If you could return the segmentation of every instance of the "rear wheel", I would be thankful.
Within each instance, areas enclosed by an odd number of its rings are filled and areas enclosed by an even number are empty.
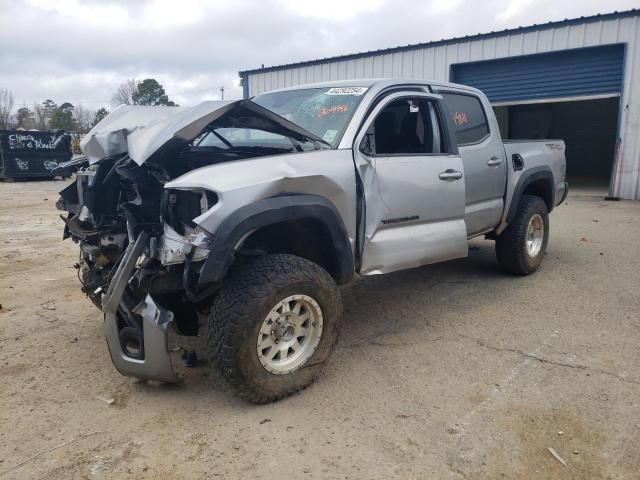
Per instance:
[[[212,367],[220,373],[239,396],[254,403],[265,403],[281,399],[307,386],[318,376],[331,354],[337,339],[342,307],[338,289],[330,275],[318,265],[297,256],[277,254],[254,258],[233,268],[212,306],[209,321],[209,353]]]
[[[527,275],[536,271],[542,262],[546,251],[549,233],[549,224],[547,207],[543,200],[539,197],[531,195],[523,195],[516,214],[513,220],[501,235],[496,239],[496,254],[499,266],[505,271],[520,275]]]

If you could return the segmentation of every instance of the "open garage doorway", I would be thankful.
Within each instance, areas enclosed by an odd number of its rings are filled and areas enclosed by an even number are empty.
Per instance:
[[[512,139],[563,139],[566,145],[567,172],[566,176],[572,190],[580,190],[597,194],[607,195],[615,155],[617,135],[619,106],[619,97],[596,99],[494,106],[503,138]]]

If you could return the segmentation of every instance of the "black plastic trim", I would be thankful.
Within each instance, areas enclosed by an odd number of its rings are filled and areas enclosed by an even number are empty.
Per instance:
[[[315,195],[289,195],[270,198],[242,207],[227,217],[221,224],[212,238],[210,252],[202,268],[199,279],[199,285],[222,281],[234,259],[236,246],[246,234],[262,227],[286,221],[309,219],[319,220],[329,232],[333,244],[335,265],[333,275],[338,284],[346,284],[352,280],[354,273],[354,262],[352,250],[345,226],[337,209],[330,201],[323,197]]]
[[[559,205],[564,202],[568,195],[569,190],[569,186],[568,182],[564,182],[564,192],[561,199],[555,204],[558,205]]]
[[[551,206],[549,209],[549,213],[555,205],[555,185],[551,168],[544,166],[539,167],[534,167],[523,172],[516,185],[514,190],[506,220],[507,223],[511,223],[516,214],[521,197],[525,189],[532,183],[538,180],[548,180],[550,184],[551,197]]]

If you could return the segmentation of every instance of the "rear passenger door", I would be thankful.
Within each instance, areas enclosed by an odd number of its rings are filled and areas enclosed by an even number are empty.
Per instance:
[[[497,133],[497,125],[492,125],[490,119],[494,119],[490,104],[470,92],[452,91],[441,90],[441,93],[452,122],[456,140],[464,166],[466,181],[465,220],[469,236],[490,230],[499,224],[503,212],[506,183],[506,161],[503,145],[500,137]]]
[[[389,94],[375,107],[366,120],[354,143],[354,160],[360,177],[361,217],[365,222],[359,226],[360,275],[384,273],[465,256],[467,255],[467,238],[464,220],[465,182],[462,161],[443,121],[447,120],[439,96],[412,92]]]

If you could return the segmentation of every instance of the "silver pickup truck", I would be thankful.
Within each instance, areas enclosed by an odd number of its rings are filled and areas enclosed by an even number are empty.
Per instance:
[[[491,106],[482,92],[462,85],[424,81],[364,80],[304,86],[262,94],[249,100],[203,103],[193,108],[121,106],[106,117],[85,138],[76,182],[61,192],[58,208],[65,211],[65,238],[70,237],[80,245],[79,271],[83,290],[104,313],[107,343],[115,366],[124,375],[167,382],[179,381],[168,335],[207,336],[209,363],[243,399],[261,403],[277,400],[306,386],[320,373],[336,343],[342,311],[339,288],[359,276],[381,274],[467,256],[469,238],[480,236],[495,240],[498,265],[508,272],[524,276],[535,271],[543,261],[549,233],[549,212],[567,196],[563,141],[503,142]],[[182,360],[193,363],[193,353],[184,351]]]

